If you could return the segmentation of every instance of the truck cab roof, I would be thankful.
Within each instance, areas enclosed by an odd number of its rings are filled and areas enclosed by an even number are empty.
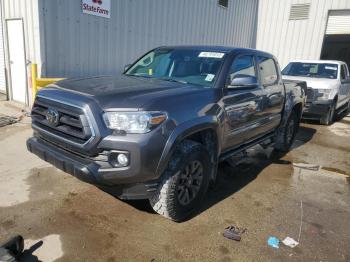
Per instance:
[[[345,64],[345,62],[334,60],[293,60],[289,62],[292,63],[312,63],[321,64],[328,63],[340,65]]]
[[[233,47],[227,46],[207,45],[176,45],[172,46],[161,46],[154,49],[169,48],[179,49],[198,50],[216,52],[230,53],[234,52],[241,53],[245,51],[248,51],[253,53],[271,57],[273,57],[273,55],[269,53],[254,49],[247,48]]]

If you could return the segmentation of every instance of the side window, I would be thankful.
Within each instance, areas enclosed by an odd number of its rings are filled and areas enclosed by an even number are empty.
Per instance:
[[[256,78],[256,75],[255,64],[253,56],[248,55],[244,55],[235,59],[231,65],[228,77],[228,83],[232,83],[232,82],[235,78],[244,76],[248,76]]]
[[[343,66],[342,64],[341,69],[341,80],[347,79],[346,78],[348,74],[347,70],[344,64]]]
[[[276,84],[278,80],[278,75],[276,67],[276,65],[273,59],[265,57],[259,56],[258,57],[259,68],[261,79],[262,85],[266,86]]]

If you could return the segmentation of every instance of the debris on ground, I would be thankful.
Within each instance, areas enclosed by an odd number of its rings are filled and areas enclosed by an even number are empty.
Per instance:
[[[292,248],[296,247],[299,243],[292,238],[290,237],[286,237],[282,242],[283,244]]]
[[[31,117],[30,112],[29,112],[25,110],[21,110],[21,112],[15,115],[9,116],[10,115],[1,114],[0,112],[0,127],[5,127],[3,126],[11,125],[17,123],[21,121],[26,117]],[[23,123],[22,121],[21,123]]]
[[[280,242],[278,238],[274,237],[269,237],[268,241],[268,245],[274,248],[278,248],[277,249],[279,248],[279,244]]]
[[[320,166],[315,164],[299,163],[293,163],[293,166],[301,169],[305,169],[315,171],[319,171],[320,167]]]
[[[241,240],[241,235],[246,232],[247,229],[245,228],[239,228],[232,225],[226,228],[225,229],[223,236],[229,239],[239,241]]]
[[[9,240],[5,243],[3,243],[0,247],[0,261],[17,261],[17,258],[22,254],[24,247],[24,240],[22,236],[18,235]]]
[[[0,114],[0,127],[2,127],[16,123],[19,121],[20,121],[20,119],[16,117],[4,115],[2,114]]]

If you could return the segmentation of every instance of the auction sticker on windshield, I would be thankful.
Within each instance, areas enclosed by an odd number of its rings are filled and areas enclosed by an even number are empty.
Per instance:
[[[224,53],[216,52],[201,52],[198,56],[198,57],[211,58],[221,58],[225,55]]]
[[[205,79],[205,81],[211,82],[214,78],[216,76],[213,74],[208,74]]]

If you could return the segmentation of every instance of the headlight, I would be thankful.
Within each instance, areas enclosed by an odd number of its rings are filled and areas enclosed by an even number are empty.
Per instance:
[[[121,131],[125,131],[127,133],[146,133],[156,126],[162,123],[167,117],[166,113],[162,112],[106,112],[103,116],[105,122],[108,128]]]
[[[317,89],[318,94],[317,95],[317,99],[320,100],[329,100],[329,97],[332,91],[332,89]]]

